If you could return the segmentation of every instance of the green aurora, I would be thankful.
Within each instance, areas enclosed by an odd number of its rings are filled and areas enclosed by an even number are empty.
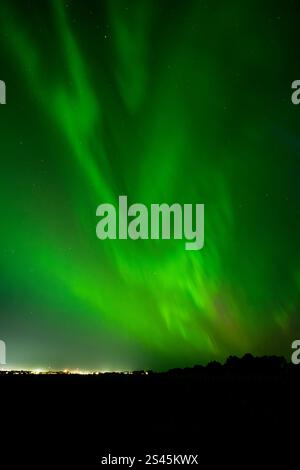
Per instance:
[[[299,306],[300,262],[298,247],[300,231],[299,214],[300,108],[291,104],[291,81],[300,78],[300,61],[297,49],[298,13],[293,1],[214,1],[129,0],[119,1],[12,1],[0,1],[0,78],[7,83],[7,104],[0,107],[1,159],[0,338],[6,341],[8,365],[19,367],[74,367],[97,369],[167,368],[224,359],[231,354],[283,354],[289,358],[291,341],[300,336]],[[96,207],[103,202],[115,203],[121,194],[127,195],[130,203],[205,203],[205,248],[200,251],[184,251],[184,240],[99,240],[96,236]]]

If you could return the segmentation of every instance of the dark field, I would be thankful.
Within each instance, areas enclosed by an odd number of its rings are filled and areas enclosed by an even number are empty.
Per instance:
[[[205,368],[199,367],[158,374],[138,372],[130,375],[110,374],[84,376],[74,375],[0,375],[0,384],[2,407],[2,458],[9,458],[10,463],[38,465],[45,461],[51,462],[54,468],[72,468],[73,464],[80,464],[81,468],[101,468],[100,458],[107,455],[143,456],[147,454],[198,454],[199,463],[206,464],[224,463],[243,468],[248,462],[256,466],[265,463],[269,469],[270,464],[283,458],[287,469],[288,458],[296,451],[299,439],[296,431],[299,415],[300,369],[295,366],[287,365],[284,360],[277,358],[254,359],[249,357],[242,360],[230,359],[224,367],[213,363]]]

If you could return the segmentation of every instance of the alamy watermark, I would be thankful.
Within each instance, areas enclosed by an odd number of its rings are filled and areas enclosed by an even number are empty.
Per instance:
[[[291,358],[291,362],[295,365],[296,365],[300,364],[300,340],[294,340],[291,346],[292,349],[294,349],[294,351],[292,354]]]
[[[4,81],[0,80],[0,104],[6,104],[6,85]]]
[[[6,345],[4,341],[0,340],[0,365],[5,365],[6,363]]]
[[[150,238],[156,240],[161,239],[168,240],[172,238],[178,240],[186,239],[185,250],[199,250],[203,248],[204,244],[204,204],[184,204],[183,205],[176,203],[169,205],[165,203],[159,204],[151,204],[149,210],[144,204],[138,203],[133,204],[128,207],[127,196],[119,196],[119,205],[117,209],[113,204],[105,203],[98,206],[95,214],[101,218],[96,227],[96,235],[101,240],[109,239],[113,240],[118,239],[146,240]]]

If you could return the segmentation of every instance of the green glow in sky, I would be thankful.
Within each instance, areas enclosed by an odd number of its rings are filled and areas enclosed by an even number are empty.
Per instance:
[[[290,100],[290,83],[300,77],[300,62],[294,41],[298,28],[293,2],[219,1],[73,1],[18,2],[14,0],[0,3],[0,77],[7,85],[7,104],[0,107],[1,203],[1,245],[0,338],[6,340],[8,362],[13,365],[118,369],[174,367],[225,359],[229,354],[289,354],[291,341],[300,335],[299,313],[300,257],[298,248],[299,232],[299,193],[300,111]],[[183,240],[99,240],[96,235],[96,206],[106,202],[116,204],[120,194],[128,195],[129,203],[205,203],[205,247],[200,251],[185,251]]]

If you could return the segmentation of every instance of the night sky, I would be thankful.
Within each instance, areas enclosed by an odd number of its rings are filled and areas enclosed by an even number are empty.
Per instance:
[[[289,358],[291,341],[300,337],[299,171],[300,167],[300,108],[291,103],[291,82],[300,78],[298,3],[291,0],[176,1],[172,0],[76,1],[0,0],[0,79],[7,83],[7,105],[0,105],[0,200],[1,222],[0,269],[0,338],[6,342],[8,367],[74,368],[110,370],[149,368],[160,370],[225,359],[229,354],[282,354]],[[205,203],[205,247],[200,251],[186,251],[182,240],[99,240],[96,236],[96,206],[107,201],[116,204],[119,195],[128,195],[129,203]]]

